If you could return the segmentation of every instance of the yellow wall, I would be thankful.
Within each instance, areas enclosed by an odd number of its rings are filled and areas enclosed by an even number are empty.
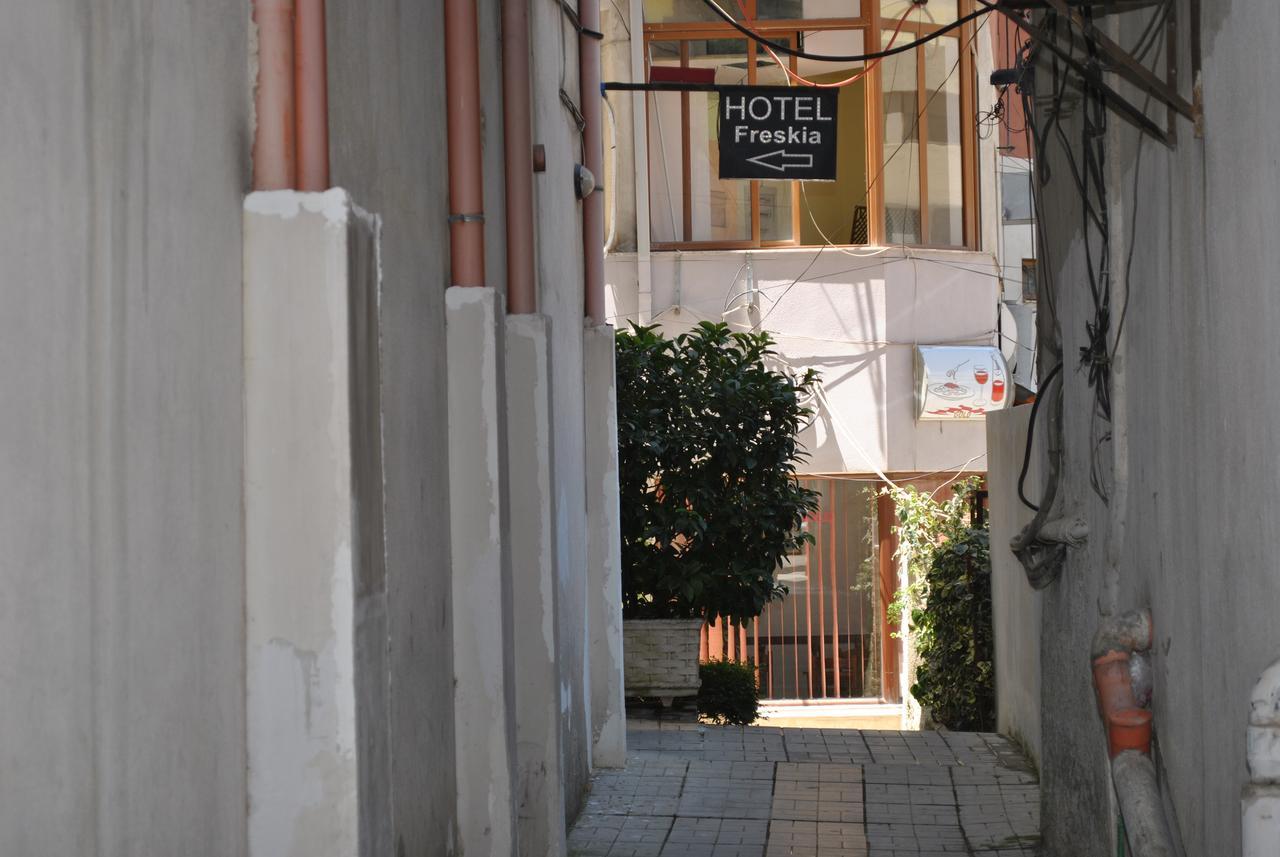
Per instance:
[[[833,182],[805,182],[800,215],[802,244],[813,245],[825,243],[813,220],[834,244],[849,244],[855,205],[866,205],[867,180],[865,126],[866,120],[864,83],[860,81],[839,90],[837,133],[839,151],[837,163],[837,180]],[[852,69],[813,77],[815,82],[833,82],[850,76]],[[808,210],[804,207],[807,199]]]

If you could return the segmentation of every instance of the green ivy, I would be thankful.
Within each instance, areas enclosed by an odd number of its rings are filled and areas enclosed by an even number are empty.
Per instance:
[[[716,659],[700,666],[701,685],[697,696],[697,707],[700,715],[713,723],[720,725],[750,725],[759,717],[759,694],[754,665]]]
[[[740,623],[759,615],[767,603],[786,593],[773,577],[782,557],[812,540],[800,527],[805,516],[818,508],[818,494],[801,486],[794,474],[805,454],[795,438],[809,413],[802,402],[817,381],[812,370],[797,378],[768,366],[772,342],[768,334],[732,332],[725,324],[704,323],[671,340],[650,326],[617,332],[617,401],[623,573],[623,606],[625,618],[727,618]]]
[[[909,627],[920,661],[911,693],[937,722],[951,729],[989,731],[995,723],[995,709],[989,539],[986,526],[974,526],[971,520],[972,497],[980,485],[976,477],[956,484],[952,497],[942,503],[912,488],[891,491],[898,510],[899,555],[907,560],[910,584],[899,593],[890,609],[890,622],[898,622],[904,613],[909,617]]]

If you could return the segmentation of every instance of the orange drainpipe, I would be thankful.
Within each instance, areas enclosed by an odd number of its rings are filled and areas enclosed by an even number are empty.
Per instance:
[[[256,127],[253,148],[253,190],[294,189],[296,182],[294,91],[294,0],[253,0],[253,20],[257,28],[258,54],[258,76],[255,94]]]
[[[593,324],[603,324],[605,320],[604,293],[604,239],[603,158],[600,52],[600,13],[599,0],[579,0],[578,15],[582,30],[579,49],[579,78],[582,116],[585,121],[583,139],[586,167],[595,179],[596,187],[583,201],[584,314]]]
[[[507,308],[511,314],[533,314],[537,310],[534,268],[533,183],[533,153],[530,84],[530,52],[528,0],[502,0],[502,35],[504,147],[507,256]]]
[[[1109,756],[1113,759],[1126,750],[1133,750],[1149,756],[1152,733],[1152,713],[1140,703],[1134,692],[1131,667],[1134,654],[1149,651],[1154,636],[1149,612],[1142,610],[1129,612],[1106,620],[1095,635],[1092,650],[1092,671],[1099,710],[1107,733]]]
[[[481,147],[479,74],[476,0],[444,0],[444,44],[446,80],[446,104],[448,147],[450,249],[452,266],[452,285],[477,287],[485,285],[483,190]]]
[[[327,102],[327,61],[325,15],[325,0],[295,0],[294,45],[296,136],[297,190],[317,193],[330,187],[329,168]]]

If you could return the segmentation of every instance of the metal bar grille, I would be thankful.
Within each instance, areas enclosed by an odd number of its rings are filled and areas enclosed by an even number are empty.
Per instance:
[[[712,625],[710,657],[728,656],[757,664],[762,695],[769,699],[880,698],[882,693],[883,609],[880,581],[881,558],[878,483],[872,481],[826,478],[801,480],[808,487],[821,492],[821,508],[804,523],[815,541],[778,570],[779,579],[790,588],[786,597],[769,605],[760,617],[744,626]]]

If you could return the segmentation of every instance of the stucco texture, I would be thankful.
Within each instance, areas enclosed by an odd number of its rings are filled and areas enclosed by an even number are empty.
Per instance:
[[[1135,184],[1137,132],[1113,116],[1109,148],[1114,259],[1122,262],[1135,224],[1127,316],[1117,356],[1125,378],[1123,395],[1129,459],[1119,567],[1119,609],[1150,606],[1155,624],[1155,717],[1159,769],[1172,803],[1172,822],[1189,856],[1238,854],[1248,692],[1258,674],[1280,654],[1280,577],[1275,570],[1275,521],[1280,515],[1280,437],[1273,428],[1280,406],[1280,351],[1272,345],[1280,316],[1274,273],[1279,269],[1280,171],[1272,141],[1280,134],[1280,115],[1257,100],[1280,80],[1280,19],[1271,0],[1222,0],[1204,4],[1204,138],[1197,139],[1189,122],[1178,120],[1176,147],[1145,141]],[[1091,392],[1074,361],[1091,309],[1084,272],[1079,210],[1059,148],[1054,146],[1055,173],[1046,208],[1065,342],[1066,501],[1090,520],[1088,548],[1073,552],[1061,579],[1045,591],[1042,645],[1044,830],[1047,856],[1113,854],[1105,824],[1109,803],[1102,735],[1089,682],[1087,645],[1096,626],[1106,540],[1116,533],[1110,511],[1089,488]],[[1121,28],[1122,42],[1132,43],[1143,20],[1133,15]],[[1185,28],[1180,49],[1180,68],[1191,69]],[[1103,472],[1110,474],[1113,450],[1103,445]],[[1180,0],[1177,10],[1185,23],[1189,4]]]
[[[453,682],[450,582],[444,312],[444,292],[448,284],[447,187],[442,50],[438,50],[443,14],[439,0],[408,4],[391,0],[327,0],[332,183],[348,190],[356,204],[381,216],[383,441],[385,460],[385,536],[390,669],[396,677],[391,693],[392,807],[399,856],[426,857],[450,853],[454,843]]]
[[[248,181],[247,9],[242,0],[176,3],[159,0],[52,0],[36,3],[0,2],[0,109],[0,258],[4,259],[0,321],[0,480],[7,488],[0,506],[0,686],[0,853],[18,855],[243,855],[245,843],[241,453],[241,198]]]

